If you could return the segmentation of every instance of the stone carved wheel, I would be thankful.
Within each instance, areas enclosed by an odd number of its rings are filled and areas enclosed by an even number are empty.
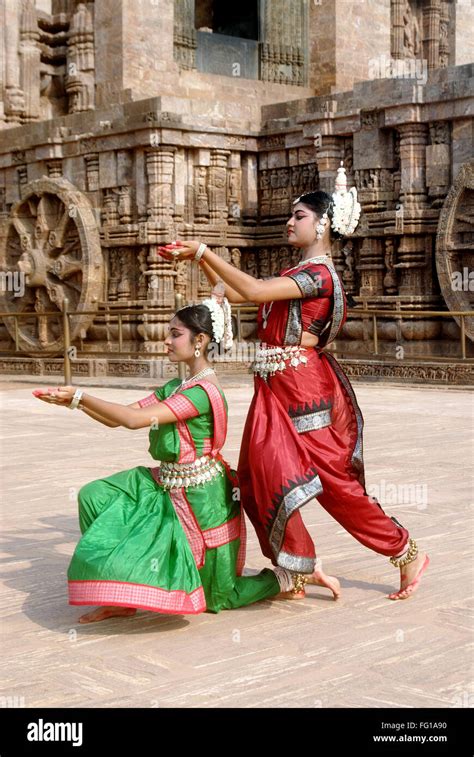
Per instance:
[[[17,296],[18,288],[0,293],[0,309],[4,312],[20,312],[37,313],[57,311],[58,317],[24,317],[18,319],[19,345],[21,350],[31,355],[41,357],[45,350],[59,353],[64,349],[62,314],[65,297],[68,298],[68,311],[94,310],[103,291],[104,264],[100,244],[99,232],[93,210],[88,198],[65,179],[51,179],[44,177],[30,184],[22,200],[13,207],[0,251],[0,267],[6,280],[11,271],[11,280],[24,281],[24,292]],[[70,317],[70,341],[84,334],[93,320],[94,315],[79,315]],[[14,318],[4,318],[5,326],[14,339],[15,327]]]
[[[436,265],[442,294],[449,310],[474,310],[474,168],[474,160],[463,165],[447,196],[440,215],[436,243]],[[466,335],[474,341],[474,317],[465,317]],[[455,318],[458,324],[461,319]]]

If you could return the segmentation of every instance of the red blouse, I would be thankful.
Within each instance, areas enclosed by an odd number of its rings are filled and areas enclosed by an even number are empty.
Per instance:
[[[276,301],[260,305],[257,318],[258,332],[258,338],[265,343],[278,346],[295,346],[301,344],[302,332],[306,331],[319,337],[318,347],[324,345],[328,336],[334,308],[334,275],[336,279],[339,299],[344,299],[342,287],[334,269],[332,274],[328,265],[313,262],[295,269],[285,269],[280,272],[279,276],[288,276],[296,282],[303,295],[302,299]]]

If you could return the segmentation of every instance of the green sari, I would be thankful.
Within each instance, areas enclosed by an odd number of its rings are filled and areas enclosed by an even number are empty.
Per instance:
[[[158,468],[136,467],[87,484],[79,492],[79,519],[82,536],[77,546],[68,569],[69,603],[75,605],[111,605],[133,607],[163,613],[192,614],[241,607],[277,594],[281,588],[273,571],[266,569],[254,576],[241,576],[245,555],[245,527],[236,475],[220,455],[227,431],[227,404],[224,396],[214,384],[204,380],[174,394],[180,380],[174,379],[140,402],[142,408],[162,401],[176,414],[177,422],[150,429],[149,452],[154,459],[163,462]],[[198,470],[199,460],[214,471],[209,480],[181,479],[174,468]],[[165,468],[172,471],[167,477],[162,473]]]

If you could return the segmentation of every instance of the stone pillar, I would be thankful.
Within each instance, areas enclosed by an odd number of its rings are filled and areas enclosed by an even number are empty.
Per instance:
[[[397,262],[394,267],[400,271],[401,276],[399,290],[399,295],[412,296],[419,296],[431,291],[431,284],[426,279],[431,267],[427,265],[427,258],[425,236],[406,235],[401,237],[399,246],[397,252]]]
[[[188,262],[184,260],[185,261],[177,261],[176,264],[175,292],[177,294],[181,294],[186,301],[187,297],[188,280],[189,272],[189,266]]]
[[[241,222],[242,208],[242,181],[241,154],[233,151],[229,157],[228,186],[228,220],[230,224],[237,224]]]
[[[20,68],[21,74],[20,83],[25,99],[23,122],[37,121],[40,117],[40,51],[38,46],[39,32],[34,4],[33,0],[26,0],[21,18],[20,29]]]
[[[403,18],[404,12],[404,8],[406,4],[406,0],[392,0],[391,5],[391,57],[395,59],[400,59],[404,58],[404,22]]]
[[[395,268],[395,257],[394,240],[388,237],[385,241],[385,249],[384,260],[386,271],[383,280],[383,284],[386,294],[390,296],[397,294],[397,278]]]
[[[370,296],[383,295],[383,280],[384,266],[382,244],[381,239],[371,238],[365,238],[360,250],[358,270],[361,272],[361,279],[360,296]]]
[[[130,188],[127,184],[123,186],[119,187],[118,194],[118,206],[117,206],[119,218],[121,224],[130,224],[132,220],[131,193]]]
[[[353,239],[349,239],[341,250],[342,256],[341,264],[342,266],[342,279],[346,293],[352,295],[356,294],[355,256],[354,243]]]
[[[208,188],[210,223],[226,223],[228,215],[227,192],[227,169],[228,157],[231,151],[220,149],[213,149],[211,152],[211,164],[209,170],[209,184]]]
[[[18,52],[20,36],[19,26],[21,6],[14,0],[5,0],[4,18],[5,22],[5,66],[6,70],[5,75],[5,118],[8,123],[21,123],[25,107],[25,102],[24,93],[20,85],[20,69]]]
[[[242,214],[244,223],[253,225],[257,223],[258,211],[258,164],[257,155],[252,153],[246,153],[241,156],[242,172],[242,200],[243,210]]]
[[[174,6],[175,10],[174,23],[174,58],[180,69],[187,70],[191,70],[196,68],[196,47],[197,47],[195,23],[195,4],[194,0],[175,0]]]
[[[401,190],[401,200],[406,207],[427,205],[426,191],[426,148],[428,133],[428,125],[421,123],[402,124],[398,128],[400,135]]]
[[[341,137],[329,135],[331,136],[321,136],[321,145],[317,150],[317,162],[319,178],[319,189],[331,193],[334,191],[335,181],[337,170],[343,157],[343,142]]]
[[[163,350],[163,342],[167,334],[167,325],[170,315],[174,309],[174,299],[176,272],[173,268],[173,263],[164,260],[159,254],[157,246],[151,244],[146,261],[147,267],[143,274],[148,279],[147,298],[153,307],[154,312],[139,317],[142,322],[136,329],[144,341],[145,352],[152,353]]]
[[[93,191],[97,191],[99,188],[99,157],[98,153],[84,155],[84,159],[86,164],[86,170],[87,188],[89,192]]]
[[[65,82],[66,91],[70,99],[69,106],[69,112],[79,112],[95,108],[95,68],[94,45],[94,32],[92,16],[85,3],[80,3],[72,19],[70,29],[68,41],[67,68],[67,74]]]
[[[113,248],[108,248],[108,259],[109,263],[108,268],[109,273],[108,290],[108,301],[115,302],[118,298],[118,287],[120,280],[120,269],[118,257],[118,251]]]
[[[308,48],[306,9],[306,3],[302,0],[265,0],[263,6],[263,36],[264,40],[261,47],[261,79],[284,84],[303,85],[307,83],[307,75],[306,52]]]
[[[449,27],[449,6],[447,0],[442,0],[441,3],[440,22],[439,39],[439,66],[443,68],[448,66],[450,61]]]
[[[424,40],[425,56],[427,60],[429,70],[438,67],[439,63],[440,27],[441,0],[428,0],[423,7],[423,16],[425,33]]]
[[[172,147],[160,147],[146,150],[146,168],[148,183],[148,194],[147,213],[149,221],[166,226],[172,221],[172,191],[174,160],[174,152],[176,148]]]
[[[172,200],[173,206],[173,215],[176,226],[180,224],[185,220],[185,213],[189,212],[187,207],[188,201],[186,194],[189,190],[187,179],[186,163],[187,157],[186,150],[182,147],[175,149],[174,158],[174,169],[173,196]]]
[[[164,260],[159,254],[157,246],[152,245],[149,249],[149,253],[147,258],[148,266],[146,273],[149,279],[148,284],[148,298],[159,303],[159,305],[170,309],[174,309],[174,280],[176,277],[176,271],[174,271],[172,262]]]
[[[147,281],[146,272],[148,267],[147,260],[147,248],[143,246],[140,250],[137,256],[139,274],[137,292],[137,300],[147,300]]]
[[[197,150],[194,154],[194,180],[193,184],[194,206],[194,221],[198,223],[207,223],[209,219],[208,180],[208,170],[210,163],[210,150]]]
[[[103,206],[103,223],[107,226],[113,226],[119,223],[119,217],[117,205],[117,196],[116,189],[112,188],[106,188],[104,191],[102,206]]]
[[[117,301],[122,302],[127,302],[131,300],[132,294],[132,290],[131,281],[132,273],[130,252],[130,248],[120,248],[118,252],[118,258],[120,275],[120,279],[117,286]]]
[[[18,176],[19,187],[19,191],[20,197],[23,197],[26,191],[28,184],[28,179],[27,164],[23,165],[20,165],[17,170]]]
[[[432,207],[440,207],[449,189],[450,183],[450,123],[446,121],[444,122],[435,122],[429,125],[430,144],[426,148],[426,182],[428,190],[428,194],[432,201]]]
[[[48,177],[52,178],[62,178],[62,159],[53,159],[47,162]]]

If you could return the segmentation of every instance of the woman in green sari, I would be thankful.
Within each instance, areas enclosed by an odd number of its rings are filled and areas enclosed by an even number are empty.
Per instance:
[[[136,467],[87,484],[79,492],[79,519],[82,535],[68,569],[69,603],[75,605],[98,605],[97,609],[80,617],[82,623],[99,621],[112,616],[134,614],[138,608],[161,613],[190,614],[236,608],[295,589],[292,573],[282,568],[266,569],[254,576],[241,576],[245,558],[245,529],[236,475],[220,455],[227,433],[227,403],[207,358],[209,343],[223,340],[225,328],[224,310],[216,298],[211,298],[198,305],[182,308],[171,320],[165,344],[170,361],[187,363],[191,376],[183,382],[173,379],[142,400],[127,406],[102,400],[71,386],[35,391],[35,396],[44,401],[80,409],[95,420],[111,427],[121,426],[132,429],[150,426],[150,455],[161,462],[159,467]]]

